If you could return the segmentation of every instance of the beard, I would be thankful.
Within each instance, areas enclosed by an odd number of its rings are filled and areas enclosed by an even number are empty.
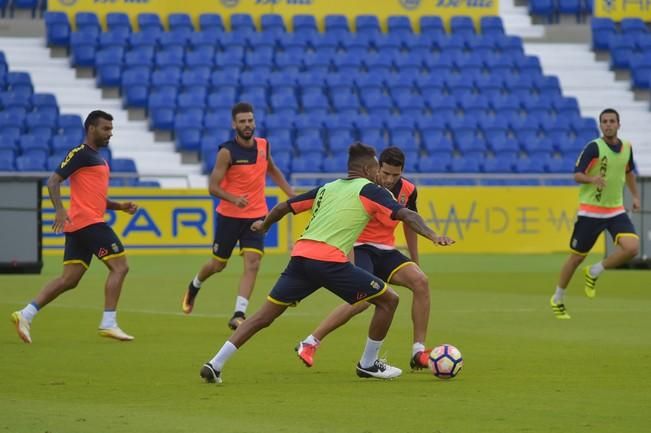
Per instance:
[[[255,130],[255,128],[253,128],[249,130],[235,130],[237,131],[237,135],[241,138],[247,140],[253,137]]]

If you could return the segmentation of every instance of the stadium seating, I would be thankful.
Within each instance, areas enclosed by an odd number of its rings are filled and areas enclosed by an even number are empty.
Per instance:
[[[10,71],[4,55],[0,50],[0,171],[15,171],[41,172],[54,170],[70,149],[80,144],[84,137],[84,129],[81,117],[77,115],[60,113],[56,97],[52,94],[35,92],[31,78],[27,72]],[[79,22],[83,25],[94,26],[95,20],[82,15]],[[112,165],[113,160],[110,149],[101,149],[104,158]],[[52,19],[50,14],[46,14],[46,22],[61,23],[61,17]],[[122,165],[129,165],[130,169],[135,169],[132,159]],[[139,181],[130,183],[139,186]],[[123,169],[118,161],[118,169]],[[143,185],[152,186],[151,182]]]
[[[573,147],[592,125],[583,125],[576,100],[564,98],[557,77],[544,76],[538,57],[525,56],[521,38],[507,35],[500,17],[482,17],[477,28],[469,17],[455,17],[450,22],[451,33],[446,33],[441,17],[420,17],[420,33],[415,33],[410,20],[403,16],[388,17],[384,34],[377,16],[367,15],[349,18],[337,14],[324,17],[324,31],[319,33],[314,16],[298,15],[287,21],[277,14],[262,15],[259,29],[250,15],[236,14],[230,17],[230,31],[225,31],[223,18],[214,14],[201,15],[196,30],[186,14],[174,14],[166,20],[168,31],[163,30],[163,19],[153,14],[141,14],[133,30],[123,14],[107,16],[107,31],[100,31],[94,18],[79,14],[85,29],[69,33],[69,23],[53,12],[45,15],[48,45],[70,44],[71,65],[95,67],[98,86],[120,87],[124,107],[146,108],[151,129],[172,132],[178,151],[196,152],[202,159],[205,173],[212,169],[217,144],[228,137],[228,130],[213,132],[214,125],[223,124],[234,101],[247,100],[255,105],[258,132],[266,132],[284,171],[338,171],[341,154],[352,140],[362,139],[381,148],[392,143],[408,152],[409,170],[427,172],[507,172],[527,168],[529,153],[548,152],[549,158],[532,169],[553,172],[561,168],[569,145],[557,148],[558,141],[544,135],[546,131],[559,129]],[[628,24],[641,46],[645,35],[638,24]],[[12,78],[12,86],[23,87],[18,93],[30,94],[29,84]],[[30,105],[17,96],[7,99],[8,106]],[[52,138],[50,145],[60,147],[65,140]],[[648,82],[648,76],[640,72],[639,83]],[[568,2],[563,4],[563,13],[573,10]]]

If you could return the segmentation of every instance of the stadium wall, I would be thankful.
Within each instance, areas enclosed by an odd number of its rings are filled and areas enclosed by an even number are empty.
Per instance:
[[[264,14],[281,14],[291,31],[291,17],[302,14],[315,16],[322,31],[323,19],[326,15],[341,14],[351,17],[368,14],[376,15],[385,26],[386,18],[393,15],[404,15],[410,17],[414,28],[418,31],[418,17],[429,15],[441,16],[447,24],[451,17],[463,15],[472,17],[477,27],[482,16],[499,15],[498,0],[317,0],[143,0],[59,0],[50,2],[49,11],[64,11],[70,16],[70,22],[74,24],[74,15],[78,12],[96,12],[104,26],[106,14],[112,12],[125,12],[131,17],[132,25],[137,28],[136,16],[141,13],[156,13],[163,17],[162,21],[166,24],[168,15],[174,13],[186,13],[191,16],[197,29],[199,15],[203,13],[216,13],[226,18],[234,14],[250,14],[259,24],[259,17]],[[225,24],[229,26],[230,20],[225,19]]]
[[[419,245],[422,253],[546,253],[567,251],[577,205],[577,187],[419,187],[419,212],[432,228],[457,240],[457,244],[451,249],[438,248],[422,240]],[[218,201],[208,196],[204,189],[181,189],[177,190],[140,188],[111,188],[111,200],[136,202],[141,208],[132,216],[122,212],[107,211],[107,220],[120,236],[130,253],[186,254],[191,253],[206,254],[212,243],[215,224],[215,207]],[[266,238],[266,252],[286,254],[307,223],[310,214],[306,213],[285,219],[271,229]],[[45,189],[43,196],[43,254],[62,253],[64,236],[51,233],[54,211]],[[268,188],[267,201],[270,207],[286,197],[278,188]],[[603,252],[605,242],[599,241],[594,252]],[[398,229],[398,245],[404,245],[404,237]],[[62,193],[66,207],[69,191],[63,188]]]
[[[598,17],[604,17],[613,19],[615,21],[620,21],[625,18],[639,18],[647,22],[651,22],[651,1],[647,0],[595,0],[594,6],[595,10],[594,15]]]

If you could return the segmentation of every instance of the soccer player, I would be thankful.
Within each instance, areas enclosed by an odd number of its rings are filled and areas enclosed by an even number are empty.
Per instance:
[[[40,310],[67,290],[75,288],[88,268],[94,255],[104,262],[109,271],[105,286],[105,297],[104,312],[99,328],[99,335],[123,341],[134,340],[133,336],[127,334],[117,325],[116,310],[123,283],[128,271],[128,266],[123,245],[113,230],[105,223],[104,216],[106,209],[120,210],[133,215],[137,209],[137,205],[131,202],[116,202],[108,200],[109,170],[107,163],[97,150],[107,147],[113,131],[112,115],[97,109],[89,114],[84,123],[86,134],[84,143],[72,149],[47,181],[48,191],[56,212],[53,227],[55,233],[65,232],[64,264],[61,276],[47,283],[31,302],[24,309],[14,312],[11,316],[19,336],[25,343],[31,343],[30,327],[33,319]],[[62,204],[60,186],[65,179],[70,180],[70,208],[68,212]]]
[[[241,102],[232,107],[232,127],[235,131],[235,138],[222,144],[217,154],[216,164],[210,176],[209,193],[221,200],[216,209],[217,221],[211,259],[205,263],[190,283],[183,299],[182,306],[184,313],[191,314],[196,297],[203,283],[212,275],[224,270],[237,242],[244,262],[244,271],[241,277],[233,315],[227,325],[234,330],[244,321],[248,303],[254,287],[264,249],[264,235],[259,232],[253,232],[250,228],[254,221],[264,218],[268,211],[265,196],[266,174],[291,198],[295,193],[271,158],[269,142],[254,135],[256,127],[253,108],[249,103]]]
[[[356,239],[371,218],[403,220],[417,233],[440,245],[446,245],[452,242],[448,237],[435,235],[418,214],[397,203],[388,191],[372,182],[377,177],[378,165],[374,148],[360,143],[355,143],[349,148],[348,177],[334,181],[276,205],[265,219],[254,223],[252,229],[259,232],[266,232],[270,226],[291,212],[296,213],[312,209],[312,216],[306,228],[292,250],[292,257],[261,308],[240,326],[224,344],[215,356],[201,368],[200,375],[206,382],[221,383],[221,372],[226,362],[246,341],[262,329],[268,326],[290,306],[294,305],[323,286],[350,304],[369,302],[375,305],[364,352],[356,368],[358,377],[388,379],[400,376],[401,370],[378,358],[379,351],[390,326],[398,301],[398,295],[379,278],[350,263],[348,256]]]
[[[383,221],[374,218],[367,225],[355,244],[354,251],[354,265],[361,267],[389,284],[396,284],[409,288],[413,294],[412,303],[413,343],[410,365],[413,370],[427,367],[427,353],[425,345],[430,309],[430,291],[427,277],[418,265],[418,254],[417,235],[408,225],[402,224],[411,260],[396,249],[394,231],[398,224],[397,220]],[[390,191],[399,203],[417,213],[417,190],[414,184],[402,177],[405,160],[405,154],[397,147],[388,147],[380,154],[379,163],[378,183]],[[355,316],[365,310],[371,305],[367,302],[360,302],[353,305],[343,304],[332,311],[317,327],[311,334],[298,344],[296,351],[300,359],[309,367],[313,366],[315,352],[323,338]]]
[[[579,209],[570,243],[571,252],[561,270],[558,284],[555,292],[550,301],[551,308],[558,319],[571,319],[564,304],[565,291],[575,271],[593,247],[598,237],[604,230],[608,230],[616,246],[615,250],[603,260],[583,269],[585,295],[591,299],[596,296],[595,285],[597,279],[605,269],[612,269],[626,262],[637,255],[639,250],[639,238],[623,204],[623,187],[627,186],[632,195],[632,211],[640,210],[640,200],[634,172],[635,166],[631,145],[628,141],[618,138],[620,120],[618,112],[608,107],[600,113],[599,120],[602,136],[588,143],[578,158],[574,171],[574,180],[581,185],[579,192]]]

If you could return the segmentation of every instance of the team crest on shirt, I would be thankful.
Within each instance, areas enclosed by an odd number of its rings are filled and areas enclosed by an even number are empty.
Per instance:
[[[407,201],[407,198],[405,194],[400,194],[398,199],[398,203],[402,205],[405,205]]]
[[[112,243],[111,246],[111,250],[112,248],[113,252],[117,253],[119,250],[119,248],[117,244],[116,243]]]
[[[107,255],[108,254],[108,250],[104,248],[100,248],[97,253],[97,257],[101,258]]]

